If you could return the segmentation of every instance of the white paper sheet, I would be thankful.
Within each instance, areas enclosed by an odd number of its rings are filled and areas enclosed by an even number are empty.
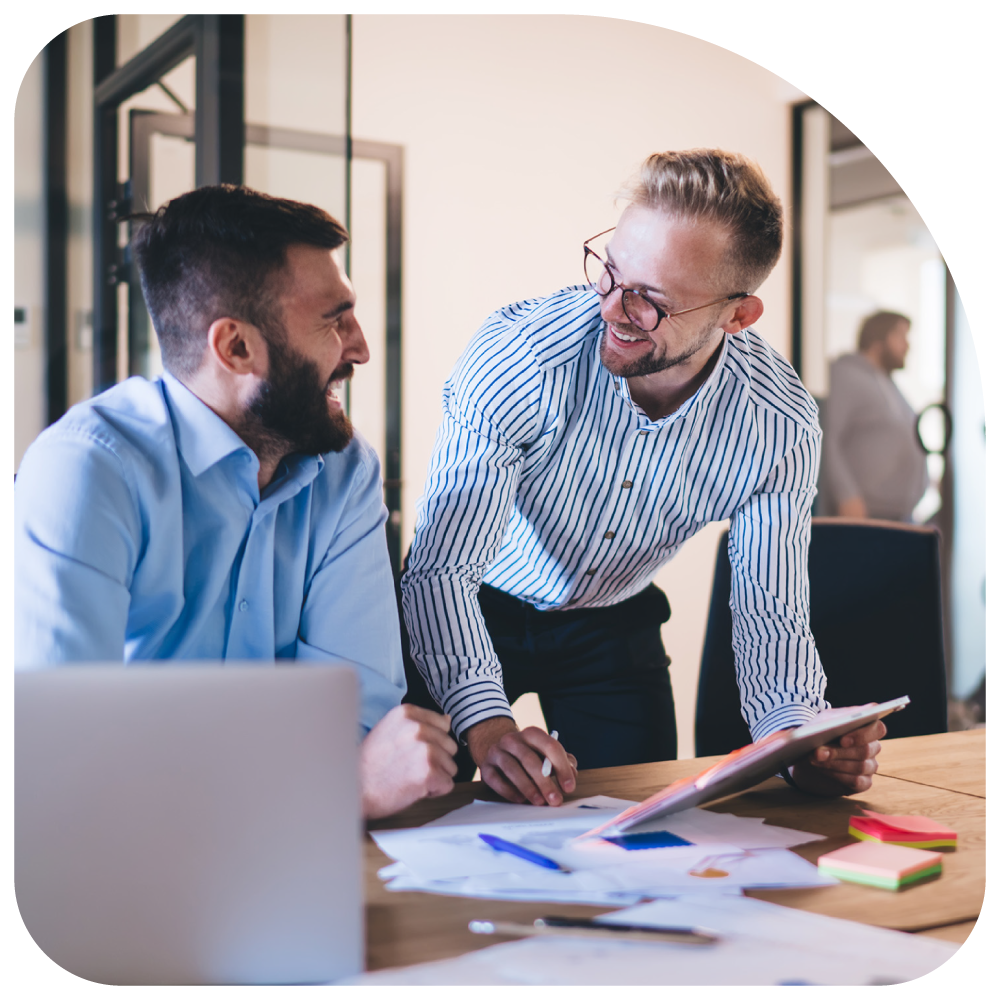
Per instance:
[[[734,848],[720,854],[716,848],[707,854],[704,847],[696,846],[627,853],[627,863],[580,869],[569,873],[556,872],[513,858],[512,870],[477,874],[456,878],[429,879],[412,872],[400,861],[380,871],[390,891],[420,891],[487,898],[530,899],[598,905],[629,905],[644,898],[672,897],[688,893],[742,892],[743,888],[782,888],[836,885],[837,880],[819,871],[815,866],[783,848],[747,853]],[[648,857],[657,854],[665,856],[658,863]],[[712,877],[692,873],[710,871]]]
[[[609,858],[634,854],[602,841],[587,842],[582,848],[567,848],[568,844],[592,826],[593,814],[587,810],[577,810],[564,814],[557,810],[547,810],[544,818],[528,822],[477,823],[466,825],[427,826],[405,830],[373,831],[371,835],[380,848],[391,858],[404,862],[414,875],[428,879],[443,879],[503,872],[522,873],[546,871],[537,865],[508,853],[495,850],[480,839],[479,833],[488,833],[519,844],[562,863],[567,852],[573,855],[572,867],[589,867],[607,864]]]
[[[529,898],[611,904],[695,892],[750,888],[808,887],[837,884],[836,879],[820,873],[815,866],[783,848],[746,851],[742,844],[766,845],[816,838],[811,834],[764,825],[763,821],[696,809],[660,820],[661,826],[682,837],[707,842],[632,851],[599,838],[579,838],[593,826],[595,814],[617,810],[621,803],[602,796],[558,808],[530,807],[477,801],[448,815],[451,822],[401,830],[372,832],[377,845],[398,863],[381,871],[391,891],[422,891],[494,898]],[[480,833],[492,834],[530,849],[569,869],[559,873],[483,843]],[[727,832],[734,836],[733,843],[719,840]],[[507,818],[508,822],[486,822],[495,818]]]
[[[700,808],[694,808],[654,819],[638,825],[628,830],[626,836],[644,832],[667,831],[693,843],[705,845],[717,843],[732,844],[747,849],[788,848],[825,839],[824,835],[766,824],[763,818],[744,817]]]
[[[631,801],[602,795],[596,795],[566,803],[558,807],[523,805],[476,800],[426,824],[421,828],[489,823],[545,821],[557,816],[576,815],[578,810],[585,810],[595,825],[635,803]]]
[[[562,938],[530,938],[489,947],[451,960],[368,974],[347,981],[367,984],[560,985],[879,985],[912,981],[940,966],[957,951],[958,945],[797,910],[743,897],[700,894],[646,904],[600,918],[609,922],[643,923],[649,926],[702,926],[724,935],[719,944],[708,946]]]

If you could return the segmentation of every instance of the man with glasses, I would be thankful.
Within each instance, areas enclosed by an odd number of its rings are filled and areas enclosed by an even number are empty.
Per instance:
[[[583,244],[587,284],[505,307],[492,315],[472,340],[444,388],[444,409],[402,589],[412,663],[407,664],[409,701],[448,712],[460,743],[459,780],[477,765],[489,785],[512,801],[557,804],[575,787],[576,769],[671,759],[677,754],[673,696],[660,627],[670,613],[665,595],[650,582],[683,543],[708,522],[731,519],[733,638],[743,709],[754,739],[806,722],[825,709],[825,680],[809,628],[807,556],[820,441],[816,407],[788,363],[750,328],[764,310],[756,291],[778,261],[782,239],[782,207],[758,167],[740,155],[711,149],[654,154],[645,161],[617,227]],[[795,763],[791,780],[804,789],[828,795],[868,789],[885,726],[879,721]],[[525,691],[537,691],[552,735],[532,726],[519,732],[509,706]]]

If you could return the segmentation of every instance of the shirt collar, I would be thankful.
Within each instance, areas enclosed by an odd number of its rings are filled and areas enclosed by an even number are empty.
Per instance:
[[[181,382],[168,372],[164,372],[160,379],[175,425],[178,450],[194,476],[198,476],[228,456],[240,450],[247,452],[256,461],[256,457],[249,447],[229,425],[205,403]]]
[[[255,483],[260,461],[253,451],[233,429],[204,402],[169,372],[163,372],[161,380],[174,421],[179,452],[193,475],[197,477],[230,455],[241,452],[248,456],[247,469]],[[302,455],[292,454],[285,457],[276,477],[265,491],[265,496],[279,493],[284,498],[304,487],[315,478],[324,467],[323,455]]]

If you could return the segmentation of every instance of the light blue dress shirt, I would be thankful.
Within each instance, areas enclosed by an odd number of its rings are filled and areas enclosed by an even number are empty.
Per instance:
[[[216,413],[167,373],[153,382],[135,377],[74,408],[37,438],[24,456],[15,485],[15,658],[21,667],[66,662],[197,660],[304,660],[347,663],[358,673],[362,735],[401,700],[405,687],[393,584],[384,531],[386,516],[377,456],[358,435],[342,453],[289,456],[281,463],[272,482],[259,493],[257,456]]]

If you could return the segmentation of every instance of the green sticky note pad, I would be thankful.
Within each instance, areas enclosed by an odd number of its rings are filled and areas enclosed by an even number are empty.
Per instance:
[[[942,855],[938,852],[865,840],[822,855],[816,863],[820,870],[839,879],[890,889],[896,889],[940,874],[942,869]]]

